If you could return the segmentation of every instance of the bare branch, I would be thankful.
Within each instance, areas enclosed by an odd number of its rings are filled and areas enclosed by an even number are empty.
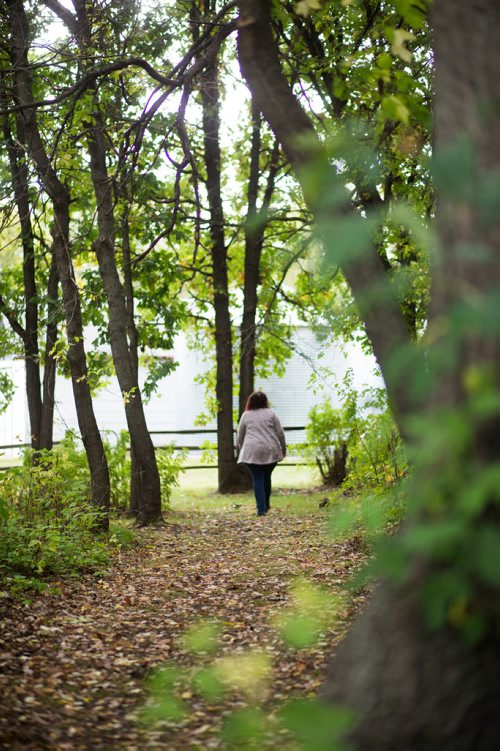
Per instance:
[[[0,312],[4,315],[12,329],[25,343],[28,337],[26,331],[19,322],[16,317],[13,311],[9,307],[6,303],[2,296],[0,294]]]
[[[59,0],[42,0],[44,5],[54,12],[64,23],[68,28],[72,34],[76,35],[77,25],[77,20],[74,14],[60,3]]]

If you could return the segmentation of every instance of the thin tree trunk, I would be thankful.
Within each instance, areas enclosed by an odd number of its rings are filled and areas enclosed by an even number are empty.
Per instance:
[[[132,268],[130,246],[129,217],[128,205],[121,220],[122,255],[123,263],[124,288],[126,301],[127,317],[127,327],[130,357],[135,377],[138,381],[139,368],[138,342],[138,333],[135,321]],[[131,450],[130,485],[130,492],[129,511],[130,515],[137,518],[139,514],[140,500],[142,493],[142,474],[140,464],[132,445]],[[123,198],[126,203],[128,199],[125,194]]]
[[[28,152],[35,164],[42,184],[53,202],[54,220],[52,231],[53,243],[52,247],[62,291],[68,336],[68,358],[72,379],[72,384],[79,427],[88,460],[91,478],[91,495],[93,504],[101,513],[98,527],[107,530],[110,494],[109,471],[102,441],[94,414],[91,394],[88,382],[80,299],[71,257],[69,236],[70,216],[70,198],[68,189],[61,183],[50,162],[39,133],[33,97],[32,84],[28,61],[29,27],[22,0],[6,0],[12,37],[11,58],[14,75],[14,95],[17,103],[25,107],[21,113]]]
[[[18,115],[17,122],[19,132],[16,144],[9,126],[8,118],[5,114],[3,130],[8,152],[15,198],[21,230],[21,238],[23,250],[23,271],[25,306],[25,328],[20,332],[25,352],[26,388],[33,460],[37,462],[37,451],[52,450],[53,442],[53,422],[56,362],[53,351],[57,337],[57,301],[58,279],[54,256],[52,258],[47,289],[47,318],[43,384],[41,390],[40,363],[38,340],[38,294],[36,284],[35,250],[29,198],[28,170],[22,145],[25,141],[22,118]],[[6,98],[2,90],[2,102],[6,104]]]
[[[221,194],[221,161],[220,146],[219,87],[216,63],[214,62],[204,72],[200,80],[200,86],[203,109],[203,125],[208,199],[210,210],[210,228],[213,275],[213,300],[215,315],[216,375],[218,462],[218,483],[220,492],[231,492],[234,488],[234,474],[237,469],[234,451],[233,416],[232,338],[229,308],[229,294],[227,260],[227,252],[224,233],[224,218]]]
[[[22,131],[19,132],[18,143],[16,144],[10,128],[8,115],[4,115],[3,124],[3,133],[7,148],[13,189],[21,231],[21,239],[23,251],[23,275],[25,306],[25,321],[22,334],[25,360],[26,390],[30,428],[31,445],[34,452],[40,450],[40,436],[42,411],[38,338],[38,306],[35,264],[35,253],[29,196],[28,171],[22,148],[19,144],[25,141]],[[22,118],[18,114],[17,121],[19,131],[22,127]],[[2,89],[1,101],[5,103],[5,95]]]
[[[54,256],[52,256],[47,292],[47,321],[42,393],[42,410],[40,432],[40,450],[51,450],[53,446],[53,434],[56,374],[57,364],[54,349],[57,339],[57,332],[59,316],[59,306],[58,293],[59,281],[56,262]]]
[[[239,415],[243,413],[248,395],[255,390],[255,363],[257,339],[257,331],[256,320],[258,300],[258,287],[261,283],[260,274],[260,263],[267,220],[267,214],[274,191],[276,175],[278,170],[279,143],[275,141],[268,170],[267,182],[261,207],[258,209],[261,145],[261,113],[252,100],[252,137],[250,155],[250,170],[247,195],[247,215],[245,227],[244,288],[242,321],[240,335],[239,396]]]
[[[221,182],[220,119],[218,67],[217,58],[209,60],[199,79],[199,87],[202,103],[202,113],[207,194],[210,213],[209,232],[210,232],[213,282],[213,304],[215,317],[217,427],[218,461],[218,488],[221,493],[237,491],[247,479],[240,466],[236,464],[233,419],[233,374],[232,331],[229,307],[228,262],[225,240]],[[193,35],[195,39],[198,32],[199,10],[192,4]],[[204,10],[208,17],[212,4],[206,0]]]
[[[88,145],[92,180],[97,206],[98,237],[94,245],[104,289],[107,297],[109,320],[108,330],[114,365],[124,401],[127,424],[129,430],[133,457],[137,464],[137,472],[140,478],[140,494],[137,521],[140,526],[148,525],[162,519],[161,502],[161,487],[154,446],[146,422],[138,379],[138,367],[130,350],[127,331],[130,327],[130,318],[124,289],[118,273],[115,249],[116,228],[112,187],[106,163],[107,152],[104,120],[100,107],[97,90],[94,88],[94,105],[91,124],[88,129]],[[88,55],[92,39],[85,1],[79,0],[74,4],[77,10],[76,33],[82,52]]]
[[[244,411],[247,398],[254,390],[256,343],[256,319],[258,296],[257,290],[260,282],[260,260],[262,248],[263,228],[257,226],[257,206],[259,187],[261,143],[261,117],[260,112],[252,99],[252,134],[250,156],[250,169],[247,194],[247,212],[245,232],[243,310],[240,337],[239,390],[239,412],[240,416]]]

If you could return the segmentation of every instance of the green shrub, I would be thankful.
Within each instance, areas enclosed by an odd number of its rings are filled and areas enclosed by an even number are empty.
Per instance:
[[[61,442],[49,452],[38,452],[35,463],[31,449],[25,452],[22,466],[5,472],[0,478],[0,572],[29,577],[72,572],[103,565],[108,558],[109,545],[119,547],[130,544],[133,533],[116,525],[112,527],[109,537],[99,536],[94,533],[99,513],[92,504],[90,478],[85,452],[80,448],[74,435],[68,433]],[[122,431],[114,443],[104,442],[110,472],[112,510],[120,511],[128,507],[130,479],[129,433]],[[158,449],[157,455],[163,503],[167,508],[170,504],[173,485],[177,484],[184,456],[171,447]]]
[[[54,574],[74,571],[91,566],[100,565],[108,558],[104,539],[97,538],[93,532],[99,515],[91,504],[88,473],[83,460],[73,461],[75,454],[73,439],[67,438],[52,452],[42,453],[37,464],[31,466],[29,454],[25,458],[25,465],[4,473],[0,480],[0,492],[2,511],[0,522],[0,569],[7,573],[14,572],[31,575]]]
[[[35,464],[31,450],[25,452],[22,466],[3,473],[0,479],[0,569],[5,574],[15,573],[28,576],[66,573],[101,565],[108,559],[106,538],[97,536],[94,532],[99,513],[91,503],[90,477],[84,452],[76,448],[76,439],[68,433],[61,443],[49,452],[38,452]]]
[[[122,430],[117,436],[115,442],[104,441],[104,446],[107,459],[110,478],[110,501],[111,509],[119,511],[123,511],[127,509],[129,504],[131,462],[129,448],[130,441],[128,431]]]
[[[318,466],[323,484],[359,490],[390,487],[407,472],[406,456],[395,423],[388,407],[385,390],[377,388],[370,388],[358,394],[349,383],[345,384],[340,394],[344,401],[339,408],[334,408],[328,400],[321,405],[312,408],[309,413],[309,422],[306,427],[307,445],[304,450],[307,458]],[[361,413],[358,402],[364,404]]]
[[[392,416],[389,410],[367,414],[362,420],[358,420],[355,430],[355,438],[351,444],[350,469],[346,484],[350,488],[362,489],[371,488],[386,488],[391,486],[407,473],[407,461],[405,451]]]
[[[323,483],[328,486],[338,486],[342,484],[348,472],[348,460],[354,433],[356,418],[356,412],[355,401],[337,409],[333,408],[328,400],[321,405],[313,407],[308,414],[309,421],[306,427],[307,445],[305,451],[309,461],[316,463]]]
[[[185,459],[186,453],[175,449],[173,445],[157,448],[156,454],[158,467],[160,477],[162,504],[164,508],[169,508],[171,504],[172,492],[173,488],[179,484],[179,477],[182,470],[182,465]]]

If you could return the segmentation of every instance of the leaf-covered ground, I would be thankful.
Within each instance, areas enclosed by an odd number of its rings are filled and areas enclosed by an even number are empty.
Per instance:
[[[254,519],[249,508],[186,512],[175,516],[164,529],[140,532],[141,545],[117,554],[111,567],[103,572],[84,575],[77,580],[57,582],[60,592],[35,596],[30,603],[4,598],[1,604],[0,643],[0,748],[15,749],[128,749],[165,748],[171,751],[221,747],[218,731],[222,717],[242,701],[236,694],[209,704],[188,690],[184,697],[189,714],[183,719],[147,727],[136,719],[147,698],[146,678],[155,667],[172,663],[187,667],[199,660],[187,650],[183,635],[188,627],[204,618],[219,619],[222,631],[219,656],[254,648],[272,657],[273,669],[265,705],[271,713],[275,704],[292,695],[307,696],[316,692],[324,676],[326,661],[357,607],[357,599],[349,599],[334,626],[325,631],[314,647],[294,649],[284,644],[274,626],[275,616],[288,603],[293,582],[300,576],[340,593],[352,571],[359,567],[365,555],[357,539],[334,543],[325,532],[326,514],[315,505],[304,515],[273,509],[265,519]]]

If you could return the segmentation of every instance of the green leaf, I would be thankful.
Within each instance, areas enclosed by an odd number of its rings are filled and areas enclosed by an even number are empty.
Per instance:
[[[292,647],[296,649],[300,649],[314,645],[319,637],[322,625],[318,618],[311,614],[306,614],[302,615],[293,613],[283,619],[280,630],[282,638]]]
[[[205,621],[193,625],[185,633],[183,639],[185,648],[189,651],[196,654],[211,654],[218,649],[221,630],[220,625],[213,621]]]
[[[340,739],[354,724],[354,714],[347,710],[341,709],[317,700],[298,699],[289,702],[280,713],[280,718],[285,726],[300,742],[300,751],[342,751],[348,748]]]
[[[406,126],[408,124],[410,112],[406,104],[399,96],[393,95],[388,95],[382,99],[381,107],[386,119],[403,122]]]
[[[255,707],[249,707],[233,712],[224,722],[222,730],[222,738],[228,744],[231,749],[254,749],[258,751],[263,748],[265,739],[266,727],[268,723],[267,718],[263,711]]]
[[[474,542],[475,542],[472,559],[474,567],[478,574],[485,583],[497,587],[500,583],[500,530],[492,525],[483,527],[476,533]]]
[[[403,61],[408,63],[412,61],[413,57],[413,53],[407,48],[406,44],[415,38],[415,35],[411,32],[401,28],[395,28],[389,27],[385,29],[387,37],[391,43],[391,50],[393,54],[401,58]]]
[[[429,9],[426,0],[392,0],[397,10],[401,15],[407,24],[418,30],[422,28],[425,24]]]
[[[209,701],[216,701],[220,699],[224,696],[225,690],[224,686],[215,674],[213,669],[207,668],[202,668],[196,672],[192,679],[192,685],[193,689],[200,693],[203,697]]]
[[[383,70],[389,70],[392,66],[393,59],[389,54],[384,52],[384,53],[379,54],[376,60],[376,63],[379,68]]]

